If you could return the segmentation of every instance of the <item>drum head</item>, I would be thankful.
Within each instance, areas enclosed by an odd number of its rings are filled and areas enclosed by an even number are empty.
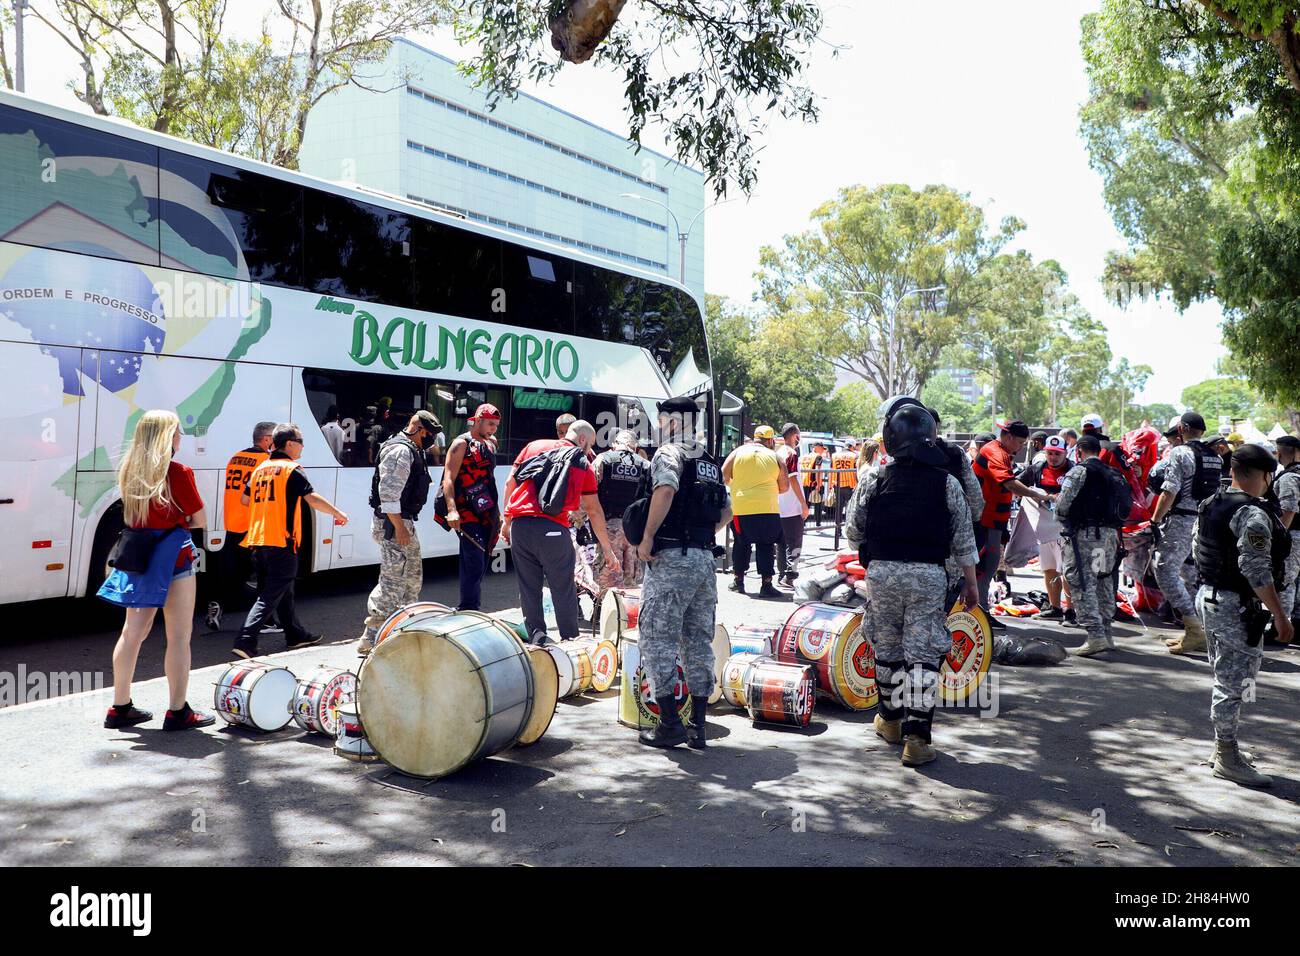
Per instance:
[[[618,651],[612,642],[605,640],[591,645],[588,649],[592,664],[592,689],[598,692],[608,691],[612,686],[618,673]]]
[[[623,630],[621,600],[617,591],[611,588],[606,593],[601,603],[597,632],[599,640],[613,642],[617,648]]]
[[[256,727],[264,731],[275,731],[284,728],[292,719],[292,701],[297,689],[297,680],[287,668],[273,668],[253,677],[249,697],[249,716]]]
[[[552,658],[557,671],[557,679],[558,697],[563,698],[568,696],[573,692],[576,675],[574,662],[565,649],[556,644],[548,644],[542,650]]]
[[[449,612],[451,609],[445,605],[435,602],[415,602],[399,609],[391,614],[381,627],[376,638],[376,643],[382,641],[394,631],[407,622],[417,617],[424,617]]]
[[[532,646],[527,651],[534,678],[534,694],[532,711],[517,741],[517,746],[525,746],[535,743],[544,735],[550,724],[557,708],[559,680],[555,660],[544,648]]]
[[[993,645],[989,621],[984,611],[978,607],[966,610],[959,602],[953,606],[947,619],[947,625],[952,638],[952,648],[941,663],[939,689],[942,697],[946,702],[959,703],[968,700],[980,685],[991,664]]]
[[[357,693],[358,708],[370,743],[384,760],[399,771],[416,777],[439,778],[463,766],[475,753],[487,732],[487,688],[477,662],[454,641],[427,631],[413,630],[394,633],[368,655]]]
[[[730,643],[730,637],[726,628],[720,624],[716,624],[712,647],[714,659],[714,687],[708,699],[708,704],[714,704],[723,698],[723,679],[726,663],[731,654]]]
[[[864,626],[858,625],[849,636],[838,637],[834,644],[834,654],[829,671],[832,695],[848,708],[855,710],[866,710],[876,706],[878,699],[878,689],[875,679],[875,662],[874,647],[867,638]]]

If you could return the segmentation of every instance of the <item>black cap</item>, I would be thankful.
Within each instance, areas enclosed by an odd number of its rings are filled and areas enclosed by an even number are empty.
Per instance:
[[[1029,438],[1029,428],[1025,422],[1018,420],[1010,421],[999,421],[997,425],[999,429],[1020,438]]]
[[[660,403],[658,409],[659,413],[698,413],[700,408],[694,399],[686,396],[678,396]]]
[[[1279,447],[1289,447],[1296,450],[1300,450],[1300,438],[1289,435],[1284,435],[1277,438],[1275,444]]]
[[[783,425],[780,434],[784,437],[791,433],[793,431],[799,431],[799,427],[797,424],[790,422]]]
[[[1204,418],[1198,413],[1194,411],[1189,411],[1182,414],[1181,418],[1181,422],[1192,430],[1204,432],[1206,429],[1206,424]]]
[[[1247,468],[1271,474],[1278,468],[1278,461],[1263,446],[1251,443],[1245,443],[1231,453],[1231,463],[1234,468]]]
[[[1048,435],[1045,431],[1037,431],[1032,436],[1032,440],[1046,443]]]
[[[443,431],[443,427],[437,418],[429,410],[419,410],[414,414],[419,423],[425,430],[431,434],[437,434]]]
[[[1086,433],[1080,436],[1076,444],[1076,449],[1083,451],[1087,451],[1097,455],[1101,450],[1101,443],[1094,433]]]

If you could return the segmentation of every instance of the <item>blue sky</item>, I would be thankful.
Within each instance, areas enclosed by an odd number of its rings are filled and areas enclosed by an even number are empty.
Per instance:
[[[741,302],[751,301],[759,248],[806,228],[808,213],[844,185],[902,182],[918,188],[932,182],[952,185],[985,208],[992,222],[1013,214],[1029,224],[1016,243],[1037,257],[1060,260],[1083,304],[1108,327],[1113,354],[1155,369],[1140,401],[1177,403],[1182,388],[1213,375],[1214,362],[1223,353],[1218,326],[1223,316],[1214,302],[1197,306],[1180,315],[1171,305],[1150,301],[1120,309],[1106,302],[1099,278],[1106,250],[1124,246],[1102,202],[1100,177],[1089,167],[1076,115],[1088,92],[1079,45],[1079,19],[1098,6],[1097,0],[1003,0],[980,4],[950,0],[910,0],[906,3],[827,0],[824,42],[816,51],[806,80],[820,97],[821,120],[815,125],[774,120],[763,135],[759,183],[752,197],[723,204],[705,213],[706,288]],[[620,77],[586,65],[566,67],[552,85],[527,91],[615,131],[626,131]],[[75,65],[48,30],[29,19],[29,93],[66,105],[77,105],[64,86]],[[455,42],[438,34],[417,39],[455,57]],[[667,149],[663,132],[651,128],[643,138],[647,147]]]

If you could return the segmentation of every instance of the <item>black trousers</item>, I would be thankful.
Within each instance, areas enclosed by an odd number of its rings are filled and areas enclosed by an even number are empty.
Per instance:
[[[241,631],[241,639],[256,638],[273,611],[285,632],[286,642],[295,643],[306,639],[309,634],[296,615],[294,588],[298,565],[297,551],[290,547],[257,547],[253,549],[253,563],[259,579],[259,592]]]
[[[753,514],[737,516],[733,519],[732,528],[734,536],[732,558],[734,573],[739,578],[749,570],[751,549],[756,553],[756,561],[760,578],[771,578],[775,572],[775,555],[777,544],[782,538],[781,520],[778,514]]]

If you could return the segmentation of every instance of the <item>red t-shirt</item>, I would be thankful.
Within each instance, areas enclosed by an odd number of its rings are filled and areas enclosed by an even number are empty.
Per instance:
[[[172,460],[169,464],[167,476],[171,505],[166,507],[158,502],[152,502],[145,524],[137,526],[151,529],[168,530],[175,527],[185,527],[190,516],[203,509],[204,504],[198,491],[193,471],[190,467]]]
[[[506,506],[506,516],[512,519],[525,516],[546,517],[565,527],[569,527],[569,514],[579,509],[582,494],[597,494],[597,483],[594,473],[590,468],[582,469],[573,468],[570,472],[563,510],[559,515],[550,515],[543,511],[538,500],[535,485],[531,480],[518,483]],[[540,439],[527,444],[514,461],[515,468],[528,459],[558,447],[576,447],[566,439]]]
[[[995,439],[980,448],[972,465],[974,474],[981,482],[984,500],[984,506],[979,523],[986,528],[995,529],[1005,528],[1009,521],[1013,495],[1004,485],[1015,477],[1014,463],[1009,452]]]

